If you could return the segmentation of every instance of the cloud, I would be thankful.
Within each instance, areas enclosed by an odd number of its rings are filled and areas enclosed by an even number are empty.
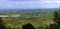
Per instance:
[[[45,1],[46,5],[47,4],[51,3],[51,1]]]
[[[50,4],[51,3],[60,4],[60,1],[46,1],[43,3]]]
[[[59,4],[54,4],[56,3],[60,3],[60,1],[51,1],[53,0],[49,1],[48,0],[44,1],[39,1],[41,0],[37,1],[10,1],[4,0],[0,0],[0,8],[3,8],[1,9],[6,8],[4,9],[11,8],[15,8],[13,9],[18,8],[54,8],[59,6]],[[57,6],[56,7],[56,5],[57,5]]]
[[[60,1],[52,1],[55,3],[60,3]]]

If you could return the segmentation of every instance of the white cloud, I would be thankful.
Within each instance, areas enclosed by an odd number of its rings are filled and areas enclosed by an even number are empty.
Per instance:
[[[51,3],[51,1],[45,1],[46,5],[47,4]]]
[[[48,3],[53,3],[60,4],[60,1],[45,1],[45,3],[50,4]]]
[[[9,6],[14,6],[12,5],[6,5]]]
[[[19,2],[16,1],[16,2],[9,2],[5,0],[0,0],[0,1],[4,1],[5,3],[0,4],[0,5],[2,8],[31,8],[32,7],[32,8],[37,8],[37,7],[40,8],[40,7],[55,7],[56,6],[57,7],[58,5],[57,6],[54,3],[60,3],[60,1],[19,1]],[[53,6],[51,6],[52,4]],[[45,4],[45,3],[47,3]],[[47,4],[47,5],[46,5]],[[4,6],[3,5],[4,5]],[[55,5],[55,6],[54,5]]]

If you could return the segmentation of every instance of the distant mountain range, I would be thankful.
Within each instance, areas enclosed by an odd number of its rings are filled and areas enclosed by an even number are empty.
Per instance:
[[[60,8],[46,8],[42,9],[0,9],[0,12],[13,12],[24,11],[44,11],[42,10],[53,11],[60,10]]]

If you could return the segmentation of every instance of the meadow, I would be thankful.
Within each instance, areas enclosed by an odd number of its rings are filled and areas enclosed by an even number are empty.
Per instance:
[[[0,15],[4,14],[2,15],[8,15],[10,17],[3,17],[1,18],[2,22],[1,22],[5,27],[7,29],[22,29],[22,26],[26,24],[30,23],[37,29],[41,29],[39,28],[45,29],[45,28],[50,26],[50,24],[54,24],[55,23],[54,20],[54,11],[48,10],[49,11],[45,10],[41,11],[42,10],[29,10],[27,11],[23,10],[25,11],[14,12],[2,13],[0,13]],[[11,17],[12,14],[12,16],[16,14],[20,14],[18,17]],[[16,16],[17,16],[18,15],[16,15]]]

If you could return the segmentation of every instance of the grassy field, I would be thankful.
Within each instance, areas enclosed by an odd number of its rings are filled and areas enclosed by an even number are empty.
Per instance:
[[[42,26],[44,28],[48,26],[49,24],[54,22],[53,19],[54,17],[52,13],[51,12],[47,13],[48,12],[44,12],[40,13],[26,13],[22,14],[18,17],[11,17],[11,16],[8,18],[2,18],[3,22],[7,29],[11,28],[11,29],[15,27],[17,29],[22,29],[22,25],[24,25],[30,23],[37,29],[38,29],[39,26]]]

